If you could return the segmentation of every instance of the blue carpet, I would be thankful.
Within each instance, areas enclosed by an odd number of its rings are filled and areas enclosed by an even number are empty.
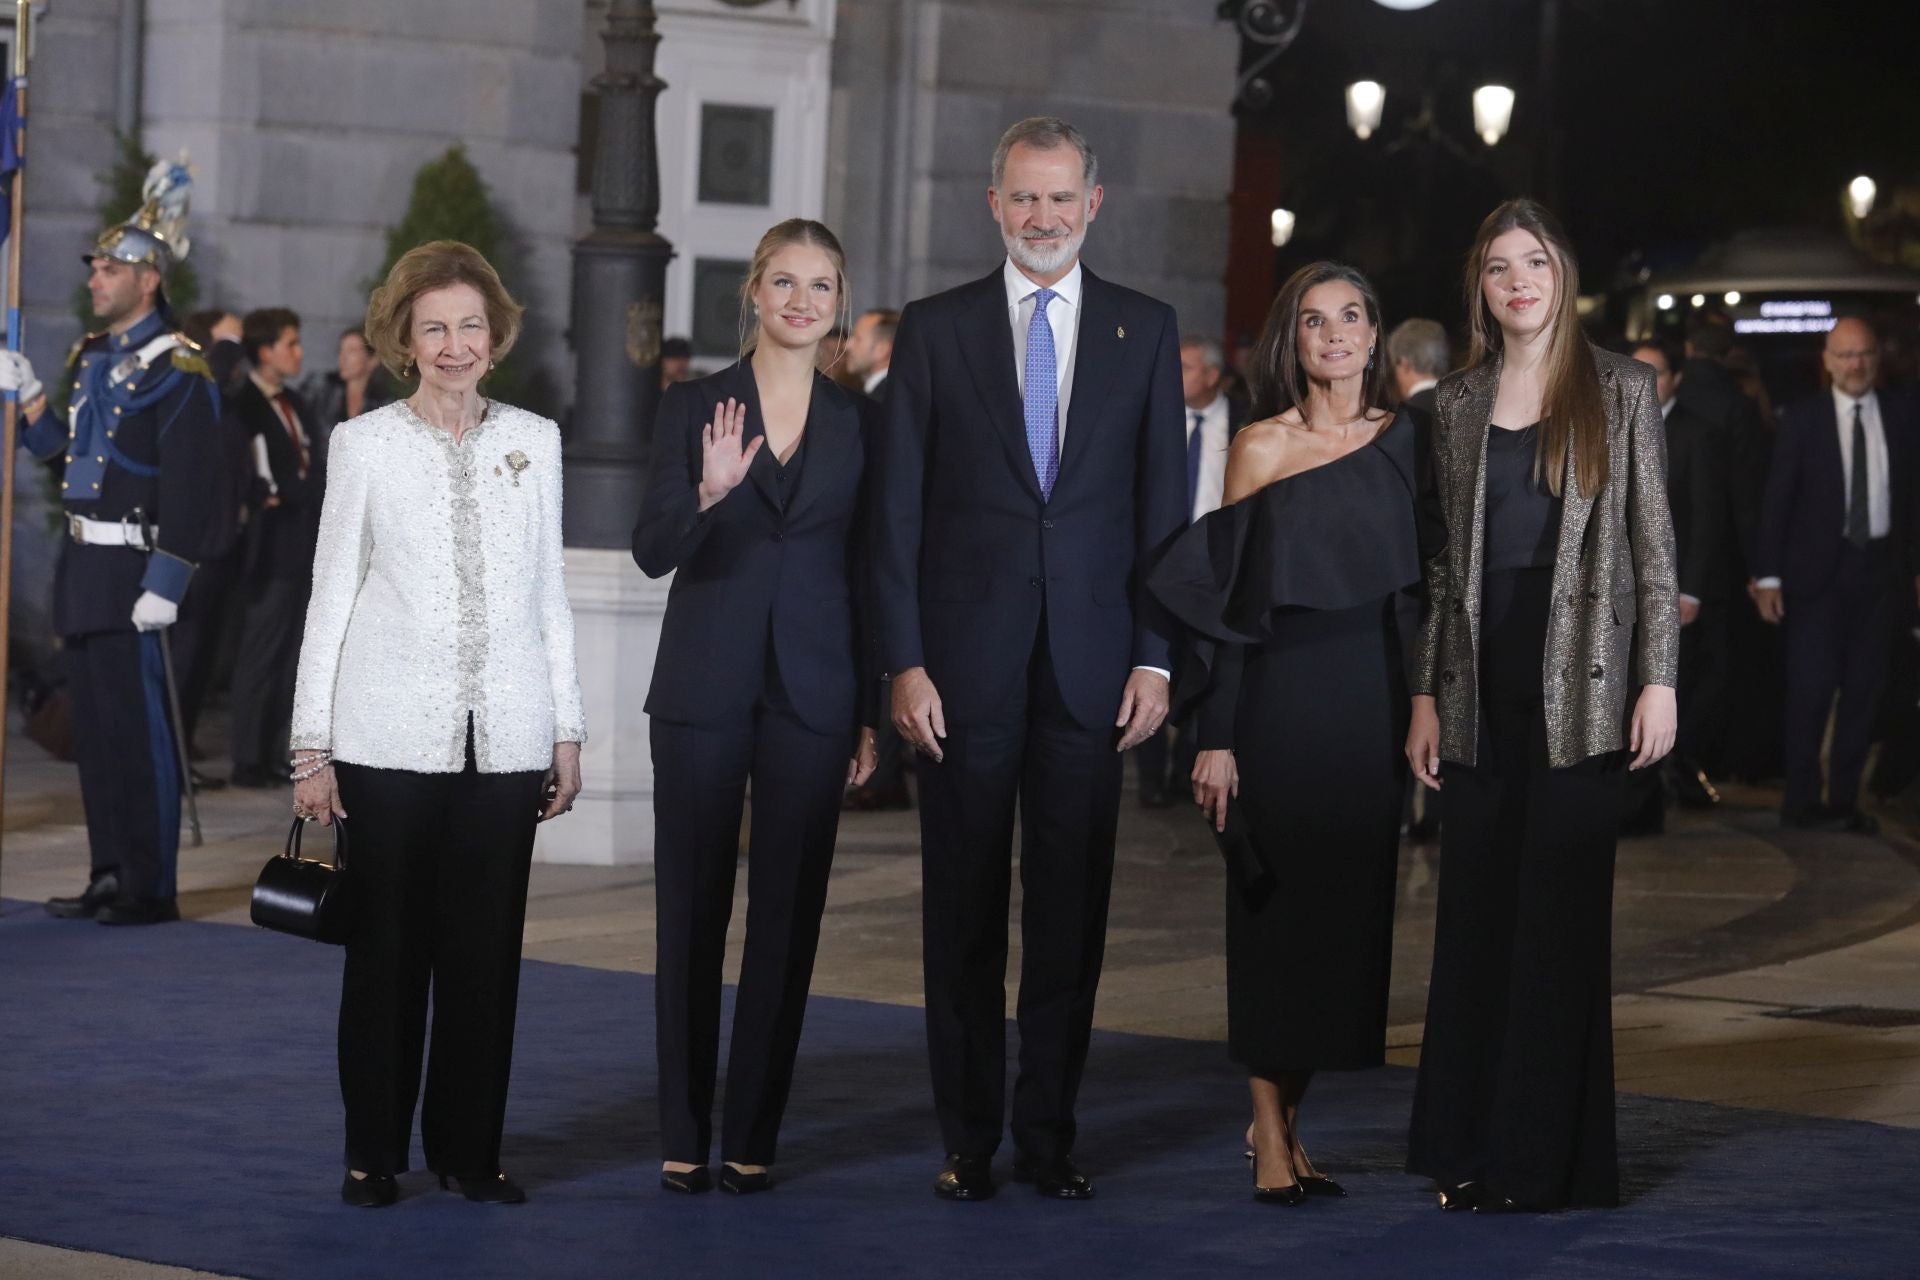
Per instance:
[[[1311,1099],[1310,1147],[1353,1197],[1286,1210],[1253,1204],[1239,1151],[1245,1084],[1216,1045],[1100,1033],[1084,1090],[1080,1154],[1101,1189],[1092,1204],[1045,1202],[1016,1185],[985,1205],[945,1205],[927,1191],[940,1154],[931,1121],[919,1011],[846,1000],[814,999],[783,1144],[780,1185],[768,1196],[679,1198],[657,1190],[649,978],[550,964],[527,964],[504,1162],[533,1196],[524,1208],[473,1206],[408,1174],[399,1206],[371,1213],[338,1204],[340,1114],[331,1040],[341,952],[258,931],[202,923],[124,931],[56,920],[9,902],[0,930],[0,1235],[257,1278],[607,1276],[1132,1275],[1793,1277],[1914,1275],[1920,1252],[1920,1133],[1669,1101],[1623,1098],[1620,1123],[1628,1205],[1617,1211],[1498,1220],[1437,1213],[1423,1183],[1400,1172],[1412,1073],[1397,1069],[1322,1078]]]

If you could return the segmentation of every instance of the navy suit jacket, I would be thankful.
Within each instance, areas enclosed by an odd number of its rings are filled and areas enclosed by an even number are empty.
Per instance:
[[[875,405],[816,374],[804,434],[805,461],[784,513],[779,506],[771,452],[763,446],[744,481],[706,512],[698,511],[702,430],[729,396],[747,404],[745,439],[764,435],[764,421],[751,368],[743,361],[706,378],[669,385],[658,404],[648,491],[633,537],[634,560],[650,578],[675,573],[645,711],[666,720],[697,725],[734,725],[750,719],[771,655],[795,714],[816,733],[836,733],[878,723],[878,687],[862,632],[858,595],[864,584],[864,474]]]
[[[1831,393],[1824,390],[1789,407],[1782,416],[1765,487],[1754,577],[1779,577],[1788,594],[1818,593],[1829,583],[1844,540],[1846,501],[1837,416]],[[1916,539],[1914,476],[1917,423],[1906,399],[1882,391],[1878,397],[1889,462],[1890,534],[1900,575],[1910,575],[1920,561]]]
[[[1171,624],[1140,588],[1145,568],[1186,523],[1185,431],[1176,321],[1172,307],[1086,272],[1060,468],[1050,500],[1042,498],[1026,439],[1002,269],[982,279],[907,305],[895,339],[875,477],[874,603],[882,664],[890,673],[924,665],[939,692],[948,722],[978,722],[1020,714],[1021,692],[1044,618],[1053,670],[1070,715],[1086,729],[1113,725],[1130,669],[1139,665],[1168,668]]]

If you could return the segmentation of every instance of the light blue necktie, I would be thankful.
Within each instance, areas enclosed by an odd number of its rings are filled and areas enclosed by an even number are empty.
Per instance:
[[[1058,294],[1043,287],[1035,295],[1035,305],[1026,338],[1023,404],[1026,437],[1043,500],[1049,498],[1059,470],[1058,408],[1058,374],[1053,335],[1046,313],[1047,306]]]

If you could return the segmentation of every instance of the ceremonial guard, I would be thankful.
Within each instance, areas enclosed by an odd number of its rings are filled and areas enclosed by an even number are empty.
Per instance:
[[[0,360],[0,388],[17,391],[28,424],[21,441],[34,456],[63,469],[61,488],[67,537],[55,574],[53,621],[66,655],[76,753],[91,850],[91,882],[78,897],[49,900],[51,914],[115,924],[157,923],[179,918],[175,900],[182,783],[163,646],[215,520],[212,476],[219,463],[217,393],[198,347],[173,327],[162,285],[164,275],[187,251],[184,227],[190,179],[184,163],[161,162],[147,175],[143,206],[131,221],[107,229],[87,255],[92,309],[105,328],[79,341],[69,358],[67,422],[49,408],[30,364],[16,353]]]

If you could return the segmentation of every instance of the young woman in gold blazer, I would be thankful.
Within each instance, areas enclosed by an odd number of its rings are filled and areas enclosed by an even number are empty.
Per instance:
[[[1434,477],[1449,543],[1425,568],[1430,607],[1417,651],[1407,755],[1418,779],[1442,796],[1441,877],[1429,1006],[1411,1130],[1409,1167],[1439,1183],[1441,1208],[1516,1211],[1617,1203],[1610,1012],[1610,911],[1620,782],[1626,770],[1652,766],[1674,745],[1678,624],[1674,540],[1665,486],[1664,431],[1649,367],[1591,346],[1579,329],[1575,257],[1553,215],[1531,200],[1512,200],[1488,215],[1468,257],[1469,365],[1438,386],[1433,434]]]

